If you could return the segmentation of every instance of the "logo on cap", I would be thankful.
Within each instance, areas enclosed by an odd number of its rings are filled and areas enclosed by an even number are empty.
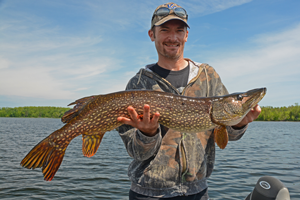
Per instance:
[[[264,181],[260,181],[262,182],[259,182],[259,184],[262,188],[267,190],[271,188],[271,186],[268,182]]]
[[[167,4],[167,5],[169,9],[174,9],[178,7],[174,4],[172,2],[171,4]]]

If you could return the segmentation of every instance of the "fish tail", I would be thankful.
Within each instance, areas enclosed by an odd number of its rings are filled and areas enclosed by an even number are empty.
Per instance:
[[[33,169],[42,167],[42,169],[44,176],[44,180],[48,181],[52,180],[60,165],[63,159],[65,153],[66,147],[65,148],[61,148],[57,145],[50,141],[48,137],[47,137],[34,147],[25,157],[21,162],[20,164],[24,167],[29,169]]]
[[[42,170],[44,175],[44,180],[49,181],[51,181],[59,168],[63,159],[65,153],[65,149],[61,150],[53,150],[49,158],[45,164],[44,165]]]

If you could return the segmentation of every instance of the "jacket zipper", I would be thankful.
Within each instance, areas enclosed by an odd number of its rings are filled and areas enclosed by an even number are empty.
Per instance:
[[[203,67],[198,66],[199,68],[199,70],[197,74],[184,88],[181,94],[180,93],[178,90],[165,79],[161,77],[157,74],[154,72],[150,72],[160,80],[158,81],[162,81],[173,89],[177,94],[185,96],[184,95],[185,93],[187,88],[189,88],[191,84],[195,82],[199,76],[203,69]],[[183,144],[185,136],[186,133],[182,133],[182,139],[180,144],[179,144],[181,149],[180,150],[183,158],[182,158],[185,163],[186,168],[184,172],[181,171],[183,171],[182,167],[184,166],[180,166],[181,179],[180,190],[182,195],[184,195],[184,193],[182,191],[182,185],[185,180],[185,178],[184,178],[187,173],[188,168],[187,163],[186,157],[185,148]],[[194,62],[193,64],[197,66]]]

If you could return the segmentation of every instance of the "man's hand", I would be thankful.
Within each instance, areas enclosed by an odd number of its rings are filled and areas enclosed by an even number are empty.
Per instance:
[[[146,104],[144,106],[143,117],[141,118],[137,113],[135,109],[131,106],[128,107],[128,112],[130,116],[131,119],[124,117],[119,117],[116,119],[124,124],[130,125],[138,129],[144,134],[147,136],[153,136],[157,134],[157,130],[159,126],[158,121],[160,115],[158,112],[154,114],[152,118],[150,118],[150,106]]]
[[[249,113],[245,116],[241,122],[234,126],[231,127],[235,128],[241,128],[249,123],[253,121],[258,117],[261,112],[261,109],[259,105],[258,104],[252,109],[251,109]]]

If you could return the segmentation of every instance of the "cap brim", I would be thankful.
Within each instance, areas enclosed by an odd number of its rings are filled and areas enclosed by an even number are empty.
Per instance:
[[[186,21],[179,17],[175,15],[167,15],[169,16],[165,17],[159,21],[154,24],[154,26],[159,26],[171,20],[179,20],[185,23],[187,26],[188,27],[190,28]]]

